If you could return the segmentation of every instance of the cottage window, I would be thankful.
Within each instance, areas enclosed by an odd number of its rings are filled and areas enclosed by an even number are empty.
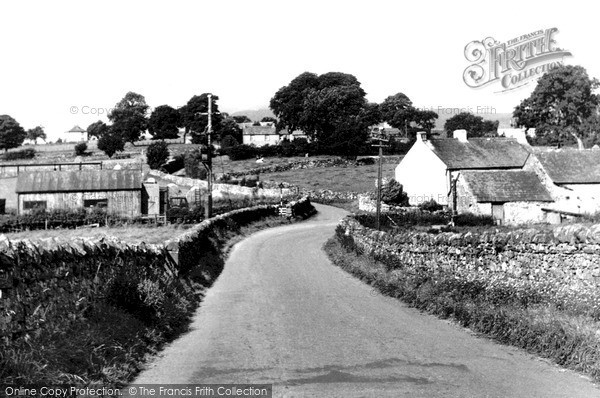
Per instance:
[[[47,202],[45,201],[24,201],[23,204],[23,209],[26,210],[39,209],[43,209],[45,210],[47,206],[46,207]]]
[[[108,206],[108,199],[85,199],[84,202],[84,207],[87,208],[93,208],[91,207],[100,208],[107,208]]]

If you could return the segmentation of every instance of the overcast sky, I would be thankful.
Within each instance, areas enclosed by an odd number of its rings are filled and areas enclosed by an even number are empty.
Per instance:
[[[176,107],[184,105],[192,95],[210,92],[218,95],[221,110],[230,112],[267,107],[270,99],[277,90],[303,71],[322,73],[337,71],[353,74],[358,78],[370,101],[380,102],[389,95],[402,92],[409,96],[416,106],[435,109],[439,107],[492,108],[499,112],[509,112],[534,88],[533,84],[505,93],[497,93],[502,87],[469,88],[463,81],[463,72],[469,64],[464,55],[465,44],[491,36],[501,42],[538,30],[555,27],[560,31],[554,36],[558,46],[573,53],[565,63],[585,66],[591,76],[600,77],[600,66],[596,35],[592,29],[597,23],[597,16],[584,1],[471,1],[409,2],[372,0],[364,1],[255,1],[58,1],[4,1],[1,10],[0,114],[10,114],[26,129],[42,124],[53,139],[77,124],[85,128],[94,121],[107,118],[93,114],[112,107],[130,90],[143,94],[151,107],[167,104]]]

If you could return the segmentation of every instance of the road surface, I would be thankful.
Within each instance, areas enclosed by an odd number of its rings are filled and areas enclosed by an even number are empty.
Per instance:
[[[397,300],[382,296],[330,263],[322,249],[323,243],[333,235],[336,223],[347,213],[340,209],[317,205],[320,214],[309,221],[262,231],[251,236],[234,246],[223,272],[207,295],[196,315],[190,332],[171,344],[140,374],[134,383],[273,383],[273,396],[288,397],[528,397],[600,397],[600,390],[587,378],[544,361],[515,348],[500,345],[484,338],[476,337],[466,329],[407,307]]]

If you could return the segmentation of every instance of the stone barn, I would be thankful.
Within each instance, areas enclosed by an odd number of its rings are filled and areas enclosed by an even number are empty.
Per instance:
[[[144,201],[147,214],[148,202],[159,202],[157,198],[148,197],[148,193],[144,191],[142,180],[142,174],[140,170],[77,170],[73,171],[36,171],[20,173],[17,181],[16,192],[18,196],[17,210],[19,215],[37,208],[49,210],[72,210],[80,208],[86,208],[97,207],[106,209],[109,214],[126,217],[132,217],[142,215]]]

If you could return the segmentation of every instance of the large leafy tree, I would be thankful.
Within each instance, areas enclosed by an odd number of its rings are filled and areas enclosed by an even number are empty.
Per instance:
[[[98,121],[93,123],[89,125],[87,129],[88,137],[95,137],[98,139],[104,134],[108,131],[109,128],[103,121],[99,120]]]
[[[4,149],[6,153],[8,149],[15,148],[22,144],[26,137],[26,132],[15,119],[8,115],[0,115],[0,149]]]
[[[182,120],[182,124],[185,129],[185,134],[192,134],[192,142],[197,143],[204,143],[206,135],[208,122],[208,97],[209,93],[202,93],[204,94],[193,96],[186,105],[180,108],[180,112]],[[212,113],[212,125],[213,131],[218,131],[220,127],[223,117],[219,111],[217,102],[219,98],[215,95],[212,95],[211,101]]]
[[[45,142],[47,137],[42,126],[36,126],[35,128],[27,130],[26,134],[26,138],[32,141],[36,144],[38,139],[42,139]]]
[[[366,101],[364,90],[360,86],[360,82],[352,75],[336,72],[327,73],[319,76],[313,73],[305,72],[292,80],[290,84],[279,89],[270,102],[270,106],[278,119],[278,129],[286,128],[290,131],[299,129],[304,131],[319,147],[323,151],[348,156],[355,155],[364,149],[368,136],[368,126],[379,121],[379,115],[376,105],[370,104]]]
[[[600,87],[600,83],[597,79],[589,77],[586,70],[580,66],[567,65],[550,70],[539,79],[537,85],[531,95],[525,99],[515,108],[513,115],[519,127],[535,128],[536,139],[533,143],[561,144],[577,142],[579,149],[583,148],[583,141],[595,134],[598,127],[598,109],[600,97],[593,91]]]
[[[411,133],[415,130],[422,129],[430,132],[435,125],[435,121],[438,117],[436,112],[429,110],[421,110],[414,107],[411,100],[403,93],[397,93],[397,94],[387,97],[380,106],[381,115],[383,120],[393,127],[403,130],[407,133]]]
[[[162,105],[155,108],[149,119],[148,125],[148,129],[154,140],[161,139],[171,139],[178,138],[179,128],[182,125],[181,120],[181,116],[179,111],[167,105]]]
[[[128,92],[120,102],[116,104],[112,111],[109,113],[108,117],[112,122],[112,126],[113,132],[121,136],[124,142],[129,142],[133,143],[141,138],[140,137],[148,127],[148,121],[146,115],[149,108],[145,100],[144,96],[133,92]]]
[[[125,142],[120,132],[114,129],[113,126],[109,126],[106,132],[104,132],[98,141],[97,147],[104,152],[110,159],[116,152],[120,152],[124,150]]]
[[[494,136],[497,135],[498,125],[499,127],[499,121],[484,120],[481,116],[477,116],[467,112],[462,112],[457,114],[447,120],[444,125],[444,128],[449,134],[455,130],[462,129],[466,129],[470,137]]]
[[[234,138],[236,142],[241,143],[242,141],[242,129],[238,125],[233,117],[228,117],[223,119],[219,128],[217,132],[219,142],[220,141],[224,141],[225,137],[230,136]]]

